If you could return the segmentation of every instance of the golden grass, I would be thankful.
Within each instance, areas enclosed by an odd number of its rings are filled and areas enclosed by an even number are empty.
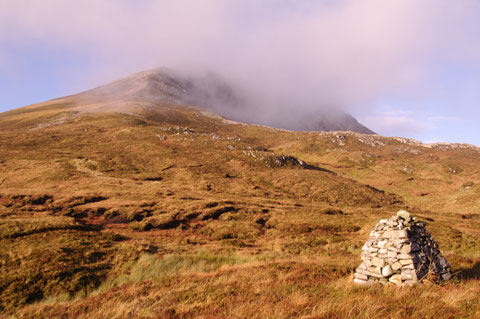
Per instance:
[[[45,303],[29,306],[23,310],[23,314],[35,316],[35,313],[54,317],[60,315],[71,316],[77,313],[81,319],[93,315],[98,318],[127,317],[131,314],[141,318],[156,317],[170,317],[191,318],[196,317],[249,318],[288,318],[292,317],[315,318],[399,318],[413,317],[432,318],[475,317],[480,310],[476,295],[479,291],[479,281],[473,281],[465,284],[455,283],[439,286],[432,285],[408,288],[401,288],[392,286],[360,287],[352,285],[350,277],[314,263],[303,263],[295,261],[277,261],[231,266],[214,271],[197,273],[191,271],[173,276],[158,277],[154,280],[147,280],[132,284],[126,284],[103,293],[75,301],[53,305]]]
[[[217,118],[205,116],[194,109],[165,106],[158,112],[148,111],[143,117],[125,114],[81,113],[65,118],[67,113],[81,109],[70,105],[48,107],[41,109],[30,108],[0,116],[0,254],[0,309],[4,317],[147,318],[465,318],[479,316],[480,260],[480,189],[476,183],[480,176],[480,155],[474,150],[440,150],[405,145],[393,139],[377,137],[386,146],[371,146],[356,135],[346,135],[345,146],[338,143],[334,134],[281,131],[259,126],[226,124]],[[388,217],[401,207],[430,222],[429,228],[458,275],[456,279],[441,286],[427,284],[413,288],[381,287],[359,287],[352,284],[352,272],[360,261],[360,249],[377,219]],[[275,160],[281,155],[291,155],[328,171],[277,166]]]

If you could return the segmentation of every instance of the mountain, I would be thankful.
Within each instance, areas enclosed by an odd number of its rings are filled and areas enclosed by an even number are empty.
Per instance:
[[[223,84],[202,86],[208,81],[179,81],[177,76],[155,71],[139,74],[83,93],[0,113],[0,318],[266,318],[385,318],[467,318],[479,312],[480,262],[480,148],[464,144],[423,144],[414,140],[348,132],[289,131],[262,125],[252,125],[227,119],[203,108],[196,101],[222,101],[242,109],[241,94]],[[353,286],[353,273],[361,260],[362,247],[377,220],[390,217],[402,208],[424,221],[456,274],[456,279],[437,286],[432,278],[415,288]],[[209,93],[212,87],[224,87],[214,94]]]
[[[75,96],[75,100],[83,104],[114,103],[130,101],[149,103],[164,103],[197,106],[232,120],[253,124],[258,124],[291,130],[304,131],[352,131],[367,134],[374,134],[374,132],[362,125],[350,115],[335,109],[326,110],[319,107],[317,111],[309,113],[301,113],[293,106],[287,106],[284,111],[274,111],[267,113],[259,110],[265,109],[262,105],[248,97],[248,93],[232,85],[217,75],[210,73],[199,76],[189,76],[167,69],[156,69],[137,73],[119,80],[82,93]]]

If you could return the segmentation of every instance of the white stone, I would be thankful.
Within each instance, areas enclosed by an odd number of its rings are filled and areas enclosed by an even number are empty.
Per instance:
[[[408,242],[407,240],[403,239],[396,239],[394,240],[395,246],[402,246],[403,244]]]
[[[364,263],[367,268],[371,266],[371,259],[364,259],[363,263]]]
[[[396,262],[392,265],[392,269],[395,271],[397,271],[401,269],[402,268],[402,264],[398,263],[400,262]]]
[[[400,284],[402,283],[402,279],[401,275],[397,274],[398,275],[394,275],[389,278],[389,281],[396,284]]]
[[[401,251],[399,249],[393,246],[392,246],[388,248],[388,250],[396,253],[398,253]]]
[[[410,253],[411,251],[411,245],[409,244],[405,245],[401,248],[401,253]]]
[[[413,264],[413,260],[411,259],[401,259],[399,260],[400,264],[405,265]]]
[[[355,273],[354,276],[354,277],[358,279],[367,281],[368,280],[368,276],[364,274],[359,273]]]
[[[366,285],[367,283],[367,281],[361,280],[357,278],[354,278],[354,283],[359,284]]]
[[[404,280],[415,280],[417,279],[416,274],[417,273],[413,270],[402,270],[401,274],[401,278]]]
[[[401,217],[402,218],[407,221],[410,221],[410,213],[408,211],[404,210],[401,210],[397,212],[397,216]]]
[[[383,241],[379,241],[377,245],[379,249],[380,248],[384,248],[388,242],[387,240],[381,240]]]
[[[404,253],[408,253],[418,251],[420,250],[420,246],[416,243],[414,243],[405,245],[401,248],[401,252]]]
[[[361,274],[367,276],[371,275],[370,274],[370,272],[369,271],[365,269],[357,268],[356,273]]]
[[[390,265],[391,265],[396,262],[396,259],[392,258],[385,258],[386,263]]]
[[[370,270],[369,276],[374,277],[379,279],[384,277],[382,275],[381,272],[381,268],[377,267],[376,268],[371,271]]]
[[[367,269],[366,263],[364,262],[362,262],[358,267],[357,269]]]
[[[388,230],[390,231],[386,231],[383,235],[383,237],[390,239],[394,239],[407,238],[407,234],[405,230]]]
[[[391,251],[390,250],[387,252],[387,256],[390,258],[397,258],[397,252]]]
[[[381,259],[376,257],[372,259],[371,264],[374,266],[379,267],[383,267],[385,263],[384,259]]]
[[[366,281],[360,280],[356,278],[354,279],[354,283],[364,285],[370,286],[376,283],[374,282],[376,281],[370,280]]]
[[[382,274],[384,277],[388,277],[393,274],[393,269],[389,265],[385,267],[382,270]]]

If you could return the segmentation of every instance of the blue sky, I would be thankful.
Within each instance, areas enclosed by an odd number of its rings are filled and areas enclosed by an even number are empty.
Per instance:
[[[203,2],[183,0],[173,1],[116,1],[7,0],[0,2],[0,112],[85,90],[140,70],[161,66],[195,69],[211,69],[239,81],[249,79],[252,87],[269,96],[277,96],[273,101],[298,102],[303,105],[341,105],[363,123],[381,135],[409,137],[426,142],[462,142],[480,145],[479,109],[480,93],[480,4],[474,0],[460,0],[453,2],[445,0],[364,0],[310,1],[268,0],[262,1],[212,0]]]
[[[386,95],[377,103],[373,112],[369,114],[357,113],[358,119],[367,125],[376,128],[377,132],[385,132],[389,135],[411,137],[426,142],[455,142],[468,143],[480,146],[480,127],[478,123],[480,116],[480,92],[478,85],[480,79],[476,70],[467,69],[463,66],[447,66],[439,72],[434,74],[434,79],[430,84],[433,88],[429,88],[426,94],[420,96],[406,97],[397,94],[392,96]]]

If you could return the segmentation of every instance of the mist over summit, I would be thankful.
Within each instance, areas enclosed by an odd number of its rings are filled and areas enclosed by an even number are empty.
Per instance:
[[[300,131],[352,131],[367,134],[374,134],[374,132],[362,125],[350,115],[334,107],[329,108],[323,105],[309,105],[293,104],[289,101],[273,106],[241,85],[236,85],[217,74],[211,72],[194,75],[165,68],[159,68],[140,72],[113,82],[82,93],[74,97],[78,104],[107,103],[109,109],[115,111],[114,103],[132,101],[146,103],[155,103],[160,102],[178,105],[186,105],[197,106],[232,120],[253,124],[267,125],[277,128]]]

